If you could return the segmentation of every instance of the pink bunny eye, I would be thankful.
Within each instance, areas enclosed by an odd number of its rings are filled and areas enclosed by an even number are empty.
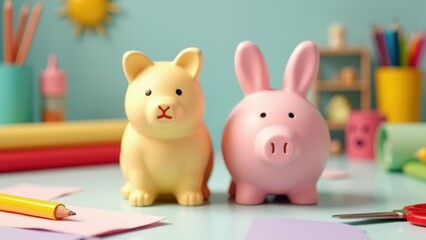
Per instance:
[[[265,118],[266,117],[266,113],[262,112],[260,115],[261,118]]]
[[[294,113],[291,112],[288,114],[289,118],[294,118],[295,117]]]

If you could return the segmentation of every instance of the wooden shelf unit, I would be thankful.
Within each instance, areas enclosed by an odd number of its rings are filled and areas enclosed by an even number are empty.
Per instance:
[[[371,105],[371,62],[368,48],[359,46],[360,47],[350,47],[337,49],[327,48],[319,48],[320,59],[325,57],[330,58],[336,58],[337,62],[339,57],[359,58],[359,65],[355,68],[358,70],[356,74],[357,78],[354,84],[348,84],[332,79],[317,79],[315,83],[314,92],[314,103],[320,110],[321,102],[321,94],[326,93],[330,94],[334,92],[338,92],[344,95],[350,92],[354,92],[359,93],[359,109],[364,110],[370,109]],[[330,130],[342,130],[346,127],[343,125],[339,125],[328,123]],[[320,61],[320,72],[321,70],[321,59]],[[354,67],[353,65],[348,67]],[[333,74],[339,73],[337,72]]]

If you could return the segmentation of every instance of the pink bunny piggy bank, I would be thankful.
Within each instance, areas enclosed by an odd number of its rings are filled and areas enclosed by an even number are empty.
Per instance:
[[[204,199],[209,198],[207,183],[212,167],[212,145],[208,131],[203,119],[205,104],[203,93],[198,80],[202,65],[202,58],[201,51],[196,48],[187,48],[179,53],[177,57],[172,62],[152,62],[144,54],[134,51],[125,52],[122,62],[124,73],[129,83],[125,99],[125,111],[129,122],[122,137],[120,159],[120,166],[126,182],[120,191],[132,206],[151,206],[158,195],[174,195],[179,204],[192,206],[203,204]]]
[[[238,204],[261,204],[269,194],[278,195],[286,195],[293,204],[316,204],[318,200],[316,186],[318,180],[324,168],[328,156],[330,140],[329,130],[320,112],[307,101],[306,96],[317,74],[319,63],[319,55],[316,46],[311,42],[306,41],[299,44],[290,57],[284,75],[284,89],[272,90],[269,83],[269,75],[266,63],[260,50],[251,42],[246,41],[239,44],[235,54],[235,68],[238,80],[245,96],[236,106],[230,114],[223,132],[222,143],[223,156],[228,169],[232,176],[232,181],[229,191]]]

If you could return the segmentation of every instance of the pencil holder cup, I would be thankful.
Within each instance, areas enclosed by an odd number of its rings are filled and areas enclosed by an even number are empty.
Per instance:
[[[386,120],[385,116],[376,111],[351,111],[348,122],[346,126],[345,133],[346,152],[347,156],[359,159],[372,160],[374,159],[374,144],[375,136],[378,125],[382,122]]]
[[[377,131],[375,143],[375,157],[381,167],[386,170],[391,171],[401,171],[404,165],[411,160],[415,158],[414,153],[420,148],[426,145],[426,123],[382,123],[379,127]]]
[[[27,66],[19,66],[0,63],[0,125],[4,124],[28,122],[32,122],[32,93],[31,68]]]
[[[422,73],[419,69],[407,67],[378,67],[375,72],[376,78],[376,93],[378,110],[386,116],[388,122],[416,122],[420,121],[421,115],[422,78]]]

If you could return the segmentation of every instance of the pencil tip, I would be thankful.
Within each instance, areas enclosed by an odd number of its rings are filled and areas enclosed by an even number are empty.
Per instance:
[[[68,216],[72,216],[76,215],[76,213],[72,211],[69,211]]]

